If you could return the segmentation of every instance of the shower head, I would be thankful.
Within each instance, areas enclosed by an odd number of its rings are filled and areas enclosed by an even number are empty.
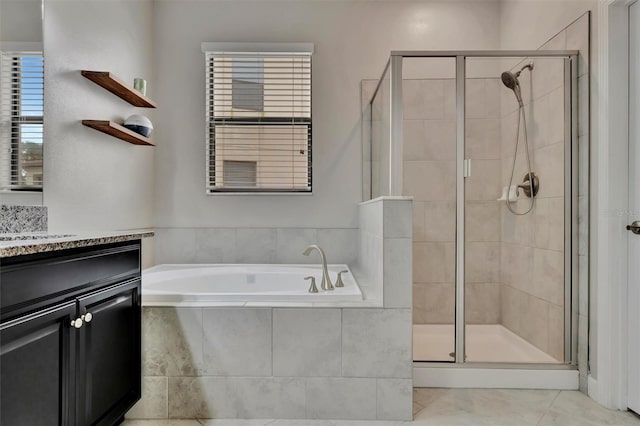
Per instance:
[[[514,73],[510,71],[506,71],[501,74],[501,79],[504,85],[508,88],[514,91],[517,100],[520,106],[523,106],[523,102],[521,94],[520,86],[518,78],[524,69],[533,70],[533,64],[532,62],[522,67],[518,72]]]
[[[521,94],[520,85],[518,79],[520,72],[518,72],[515,74],[509,71],[506,71],[501,74],[501,79],[503,83],[507,88],[511,89],[514,93],[518,102],[519,106],[523,107],[523,102]]]
[[[501,74],[501,79],[504,85],[508,88],[512,90],[516,90],[514,89],[519,86],[518,77],[517,75],[509,71],[506,71]]]

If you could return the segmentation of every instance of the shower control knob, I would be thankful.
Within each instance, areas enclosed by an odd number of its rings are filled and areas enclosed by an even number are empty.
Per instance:
[[[631,231],[635,234],[639,235],[640,233],[640,221],[634,221],[631,225],[627,225],[626,228],[626,229]]]

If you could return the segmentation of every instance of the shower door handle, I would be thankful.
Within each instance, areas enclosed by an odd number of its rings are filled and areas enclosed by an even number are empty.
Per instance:
[[[627,225],[626,228],[626,229],[631,231],[635,234],[640,234],[640,221],[634,221],[631,225]]]
[[[463,164],[463,177],[466,178],[470,177],[471,175],[471,159],[464,159]]]

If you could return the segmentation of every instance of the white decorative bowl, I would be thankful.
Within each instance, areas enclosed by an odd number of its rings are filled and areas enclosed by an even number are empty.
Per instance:
[[[124,125],[127,128],[133,131],[146,137],[150,135],[153,129],[152,122],[145,116],[138,114],[133,114],[125,120]]]

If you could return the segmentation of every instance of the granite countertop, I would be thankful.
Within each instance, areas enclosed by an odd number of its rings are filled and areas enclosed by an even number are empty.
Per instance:
[[[100,231],[72,234],[58,234],[36,233],[14,234],[0,234],[0,238],[5,237],[14,236],[18,238],[6,241],[0,241],[0,258],[1,258],[67,249],[92,246],[139,239],[153,236],[155,231],[148,229],[140,230],[112,231]],[[42,235],[42,238],[30,238],[35,235],[38,236]]]

